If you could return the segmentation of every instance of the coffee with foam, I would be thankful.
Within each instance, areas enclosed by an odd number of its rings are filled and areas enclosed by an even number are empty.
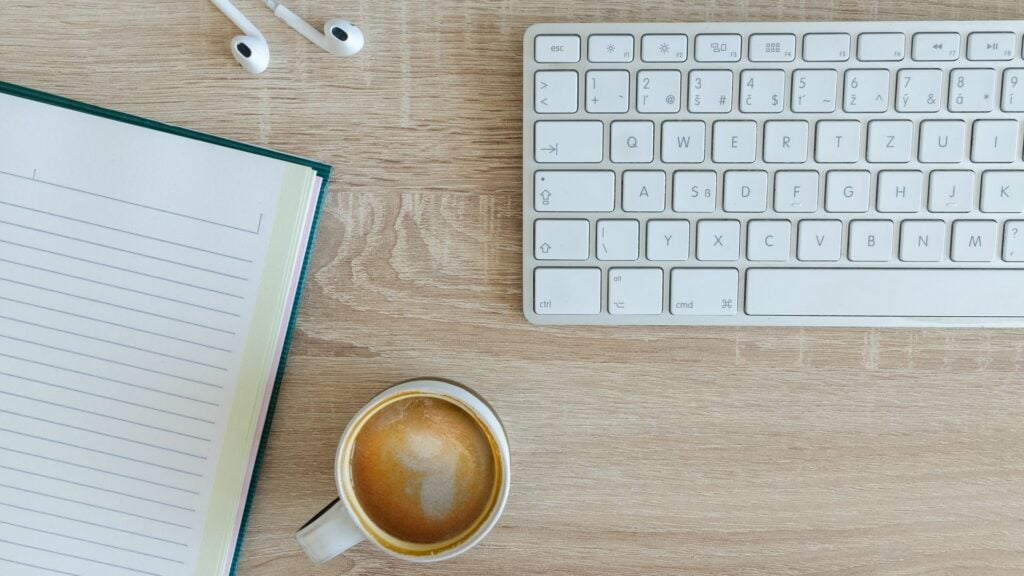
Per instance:
[[[355,498],[365,514],[380,530],[398,541],[418,545],[439,544],[459,539],[473,532],[486,517],[493,506],[500,483],[500,473],[493,439],[472,414],[453,402],[433,396],[416,395],[397,399],[381,407],[368,418],[355,437],[350,464]]]

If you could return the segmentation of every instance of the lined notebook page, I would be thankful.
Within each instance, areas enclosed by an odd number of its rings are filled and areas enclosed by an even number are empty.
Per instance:
[[[289,306],[315,200],[312,169],[11,96],[0,95],[0,544],[0,574],[105,576],[214,574],[210,566],[223,566],[226,536],[233,533],[258,416]],[[218,467],[233,471],[230,479],[217,480]],[[222,455],[224,444],[245,449]],[[220,506],[217,518],[208,518],[212,504]]]

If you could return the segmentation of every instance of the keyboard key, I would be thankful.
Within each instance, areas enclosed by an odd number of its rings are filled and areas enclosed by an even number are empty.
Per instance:
[[[537,163],[599,163],[603,157],[603,125],[601,121],[535,121],[534,156]]]
[[[797,258],[802,261],[839,261],[843,240],[842,235],[842,222],[838,220],[805,220],[799,222],[797,242]]]
[[[1004,261],[1011,262],[1020,262],[1024,261],[1024,221],[1018,220],[1014,221],[1007,221],[1004,228],[1003,247],[1002,257]]]
[[[595,63],[608,62],[629,62],[633,61],[634,45],[633,35],[591,35],[588,39],[588,60]]]
[[[661,212],[665,210],[666,187],[666,177],[664,171],[638,171],[630,170],[623,172],[622,185],[622,206],[624,211],[633,212]]]
[[[1024,291],[1019,289],[1024,281],[1024,270],[886,269],[748,269],[747,274],[745,312],[751,315],[806,316],[950,317],[1024,316]]]
[[[886,220],[861,220],[851,222],[849,233],[849,260],[857,262],[884,262],[892,259],[893,237],[893,222]]]
[[[1004,73],[1003,81],[1002,104],[1002,110],[1005,112],[1024,112],[1024,69],[1018,68],[1016,69],[1007,69]]]
[[[700,220],[697,225],[697,249],[696,254],[698,259],[704,261],[736,261],[739,257],[740,235],[740,222],[735,220]]]
[[[725,172],[724,179],[723,209],[727,212],[748,212],[755,213],[764,212],[767,208],[767,172],[761,171],[743,171],[731,170]]]
[[[850,55],[851,35],[844,33],[814,33],[804,35],[803,52],[803,59],[808,62],[836,62],[847,61]]]
[[[586,72],[586,111],[592,113],[626,113],[629,108],[629,72],[622,70],[601,70]]]
[[[808,139],[808,122],[801,120],[794,120],[790,121],[767,121],[764,125],[765,133],[763,151],[764,161],[770,163],[802,163],[807,161]]]
[[[977,221],[961,220],[953,223],[952,234],[951,260],[959,262],[991,262],[995,257],[998,227],[996,221]]]
[[[659,268],[610,268],[609,272],[608,289],[608,311],[612,314],[636,314],[643,315],[660,314],[663,309],[663,271]]]
[[[836,213],[860,213],[867,212],[869,205],[871,174],[867,171],[842,171],[834,170],[828,172],[826,178],[826,186],[825,207],[826,211]]]
[[[705,153],[705,123],[701,121],[667,121],[662,124],[662,141],[661,158],[664,163],[698,163],[704,161]]]
[[[1008,171],[990,171],[982,173],[981,195],[980,210],[986,213],[1019,213],[1024,212],[1024,170]]]
[[[951,71],[950,77],[949,110],[955,112],[988,112],[994,109],[996,72],[991,69],[957,69]]]
[[[889,78],[889,70],[871,70],[855,69],[846,71],[845,76],[844,107],[845,112],[885,112],[888,108]]]
[[[792,34],[752,34],[749,39],[749,60],[753,62],[792,62],[795,58],[796,37]]]
[[[1013,59],[1016,53],[1016,45],[1015,34],[1011,32],[976,32],[968,35],[967,59],[974,61],[1001,61]]]
[[[933,121],[924,121],[920,123],[919,158],[922,163],[955,163],[960,162],[964,159],[965,135],[965,122],[958,120],[937,120]]]
[[[937,262],[942,260],[945,249],[945,223],[937,220],[933,221],[905,220],[901,226],[899,259],[906,262]]]
[[[885,213],[911,213],[920,211],[922,207],[922,188],[923,176],[920,171],[883,171],[878,174],[877,192],[877,211]]]
[[[952,171],[932,171],[929,176],[929,194],[928,211],[938,213],[961,213],[968,212],[974,207],[975,173],[971,171],[960,170]]]
[[[649,34],[642,37],[642,60],[646,62],[684,62],[687,58],[687,36],[680,34]]]
[[[897,91],[896,110],[900,112],[937,112],[940,108],[942,97],[942,71],[937,69],[904,69],[899,71],[897,78]]]
[[[695,59],[699,62],[734,62],[739,61],[741,53],[741,36],[737,34],[700,34],[696,37],[695,50]]]
[[[688,110],[692,113],[729,113],[732,109],[732,72],[725,70],[694,70],[689,73],[689,93]]]
[[[615,173],[611,171],[536,171],[534,178],[534,209],[539,212],[611,212],[614,208]]]
[[[637,111],[644,113],[678,113],[680,109],[681,72],[674,70],[660,70],[658,71],[639,71],[637,79]]]
[[[740,82],[740,111],[747,113],[777,113],[783,111],[783,97],[785,81],[785,73],[781,70],[746,70],[741,73]]]
[[[738,271],[734,269],[673,269],[671,273],[670,312],[676,315],[736,315],[738,306]]]
[[[817,125],[816,144],[816,161],[820,163],[853,163],[859,159],[861,149],[860,140],[861,131],[859,121],[819,121]]]
[[[578,76],[575,71],[559,70],[557,71],[538,71],[535,75],[534,106],[535,111],[539,113],[573,113],[577,111],[578,105]]]
[[[960,58],[960,35],[956,33],[918,33],[913,36],[912,59],[919,61],[954,61]]]
[[[782,213],[801,213],[816,212],[818,205],[819,175],[817,171],[780,171],[775,173],[774,202],[774,211]]]
[[[535,221],[535,231],[534,236],[535,246],[534,257],[539,260],[586,260],[589,256],[589,247],[590,243],[589,232],[590,226],[587,220],[542,220]]]
[[[575,35],[540,35],[535,38],[535,60],[540,63],[573,63],[580,61],[580,37]]]
[[[653,161],[654,139],[654,123],[649,121],[616,121],[611,123],[610,137],[611,141],[611,161],[619,163],[648,163]]]
[[[971,160],[980,163],[1006,163],[1013,162],[1016,158],[1019,129],[1017,120],[976,120],[973,127]]]
[[[790,257],[790,249],[791,223],[786,220],[753,220],[748,223],[747,248],[747,259],[753,261],[787,261]]]
[[[689,243],[689,222],[685,220],[650,220],[647,224],[647,259],[654,261],[684,261],[688,259]]]
[[[858,36],[858,59],[865,62],[886,61],[901,61],[905,58],[906,42],[904,33],[863,33]]]
[[[719,163],[750,163],[754,161],[757,141],[756,134],[756,121],[716,121],[713,126],[712,151],[713,161]]]
[[[635,220],[599,220],[597,224],[596,232],[597,242],[597,259],[602,260],[637,260],[639,256],[639,222]]]
[[[836,107],[837,74],[836,70],[798,70],[793,73],[791,107],[793,112],[827,113],[835,111]]]
[[[601,270],[597,268],[536,268],[534,275],[534,311],[538,314],[559,314],[576,315],[599,314],[601,310]]]
[[[875,120],[868,123],[868,136],[867,161],[874,163],[908,163],[911,159],[912,151],[913,123],[908,120]]]
[[[706,213],[715,211],[717,201],[717,174],[712,171],[676,171],[673,176],[673,211],[678,212]]]

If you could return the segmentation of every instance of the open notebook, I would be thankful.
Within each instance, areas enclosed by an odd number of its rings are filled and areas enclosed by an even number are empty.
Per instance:
[[[267,417],[281,372],[309,248],[330,170],[328,166],[112,112],[0,83],[0,575],[220,575],[232,570]]]

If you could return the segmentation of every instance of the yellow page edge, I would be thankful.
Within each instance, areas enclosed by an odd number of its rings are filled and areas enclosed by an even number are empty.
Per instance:
[[[235,532],[239,509],[245,505],[245,495],[242,491],[246,483],[256,430],[267,385],[274,386],[269,373],[276,359],[272,357],[282,328],[282,312],[288,304],[285,300],[292,278],[293,266],[302,266],[302,260],[297,252],[308,203],[320,190],[312,190],[316,172],[306,166],[288,165],[285,172],[260,285],[254,303],[254,310],[244,351],[213,485],[194,574],[199,575],[224,574],[234,554],[235,546],[229,546]]]

